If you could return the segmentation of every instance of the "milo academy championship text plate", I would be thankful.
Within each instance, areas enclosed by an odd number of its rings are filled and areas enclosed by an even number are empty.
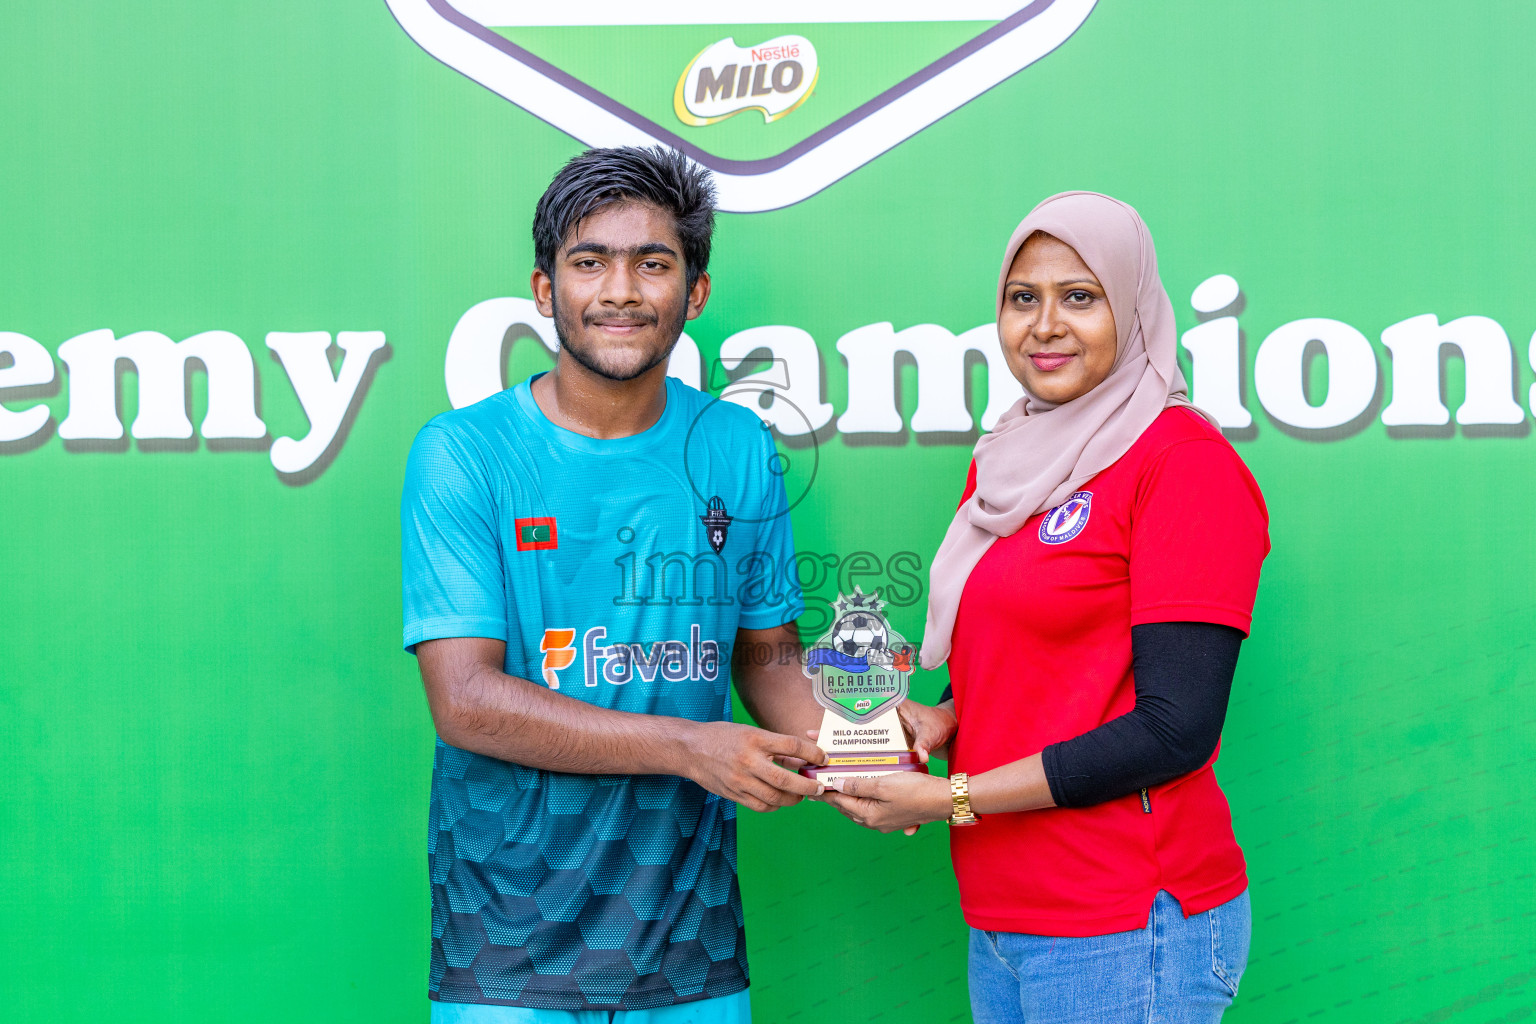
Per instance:
[[[801,773],[822,782],[905,771],[927,772],[911,748],[911,743],[897,711],[907,696],[916,655],[915,648],[889,626],[877,594],[865,595],[857,588],[852,596],[839,595],[833,603],[835,618],[829,631],[806,651],[803,671],[812,681],[815,700],[825,709],[818,741],[828,759],[825,765],[803,767]]]

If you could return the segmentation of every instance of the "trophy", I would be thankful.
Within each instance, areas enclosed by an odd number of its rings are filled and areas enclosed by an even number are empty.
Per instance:
[[[839,595],[833,606],[835,617],[830,630],[806,651],[803,672],[812,680],[815,699],[825,709],[817,743],[827,755],[827,764],[800,768],[801,774],[824,783],[839,779],[876,776],[889,772],[928,772],[911,748],[911,742],[897,711],[907,696],[917,650],[892,628],[881,612],[883,605],[876,594],[865,595],[858,587],[852,596]]]

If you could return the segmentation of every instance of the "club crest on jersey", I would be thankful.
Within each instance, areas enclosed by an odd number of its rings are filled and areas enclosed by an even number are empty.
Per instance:
[[[1066,543],[1079,535],[1086,526],[1090,518],[1092,493],[1087,491],[1080,491],[1072,494],[1065,502],[1046,513],[1039,526],[1039,538],[1041,542],[1054,545]]]
[[[710,498],[704,515],[700,517],[705,528],[706,538],[716,554],[720,554],[727,539],[728,528],[734,517],[728,515],[723,501],[718,495]]]

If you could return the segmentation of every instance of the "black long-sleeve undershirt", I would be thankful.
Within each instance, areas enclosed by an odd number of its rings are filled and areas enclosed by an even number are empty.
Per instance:
[[[1136,699],[1132,710],[1077,737],[1049,745],[1042,752],[1043,766],[1054,801],[1060,807],[1085,807],[1111,800],[1170,780],[1202,767],[1214,752],[1222,729],[1243,634],[1233,627],[1203,622],[1164,622],[1132,626],[1132,661]]]

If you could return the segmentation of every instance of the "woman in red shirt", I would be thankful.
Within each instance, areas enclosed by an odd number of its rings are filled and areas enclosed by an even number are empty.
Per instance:
[[[1020,224],[1005,250],[998,288],[998,332],[1007,362],[1027,393],[977,444],[962,502],[932,564],[928,625],[920,657],[926,669],[949,662],[957,729],[950,747],[950,780],[912,773],[843,782],[827,798],[860,824],[887,831],[948,819],[952,829],[952,853],[965,918],[972,928],[969,982],[977,1022],[1217,1021],[1231,1002],[1246,962],[1250,922],[1245,865],[1213,767],[1240,643],[1247,633],[1262,560],[1268,551],[1267,514],[1259,488],[1217,426],[1191,404],[1176,358],[1177,329],[1147,228],[1132,208],[1106,196],[1075,191],[1046,199]]]

